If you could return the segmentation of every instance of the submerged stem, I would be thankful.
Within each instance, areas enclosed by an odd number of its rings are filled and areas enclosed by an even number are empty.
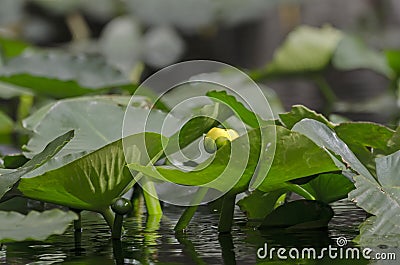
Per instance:
[[[191,204],[192,206],[187,207],[184,212],[181,216],[176,225],[174,229],[176,231],[183,231],[186,229],[194,215],[199,205],[208,191],[208,188],[200,187],[193,198]]]
[[[163,214],[159,200],[157,194],[154,184],[154,183],[146,179],[143,182],[143,195],[146,203],[147,213],[150,215],[161,215]]]
[[[233,222],[235,203],[236,195],[225,195],[222,204],[218,228],[218,232],[223,233],[230,233]]]

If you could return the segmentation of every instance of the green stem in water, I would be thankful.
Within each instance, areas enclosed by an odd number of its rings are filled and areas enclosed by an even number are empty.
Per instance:
[[[218,228],[218,232],[223,233],[228,233],[230,232],[232,227],[234,214],[235,202],[236,195],[225,195],[222,204]]]
[[[157,194],[154,184],[154,183],[146,179],[145,178],[142,185],[143,189],[143,195],[146,203],[147,213],[150,215],[161,215],[163,214],[159,200]]]
[[[183,231],[186,229],[194,215],[197,209],[199,204],[200,204],[207,193],[208,192],[208,188],[202,187],[200,187],[192,200],[191,204],[192,206],[187,207],[184,212],[181,216],[174,229],[175,231],[180,232],[178,231]]]
[[[118,241],[121,237],[122,231],[123,218],[123,215],[117,214],[115,216],[114,223],[112,229],[112,239],[117,239]]]
[[[81,217],[81,210],[75,209],[70,209],[78,215],[78,219],[76,220],[74,220],[74,228],[75,232],[82,232]]]

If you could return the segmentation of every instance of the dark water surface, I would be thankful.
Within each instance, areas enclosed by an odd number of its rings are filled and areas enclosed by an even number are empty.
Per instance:
[[[185,235],[176,236],[173,228],[183,209],[178,207],[166,206],[160,223],[154,218],[147,219],[143,216],[127,218],[125,224],[125,234],[120,244],[112,242],[108,227],[99,215],[87,212],[82,214],[82,224],[84,229],[81,235],[81,243],[75,242],[73,230],[71,226],[64,235],[50,237],[46,242],[33,242],[11,243],[6,244],[6,249],[0,252],[0,264],[53,264],[57,263],[68,264],[255,264],[257,249],[267,243],[269,247],[323,247],[330,244],[335,245],[336,237],[346,237],[350,242],[357,234],[357,227],[365,218],[365,213],[347,201],[342,201],[334,204],[335,218],[331,221],[328,231],[309,231],[298,233],[285,233],[281,231],[261,231],[255,230],[245,225],[245,217],[238,212],[235,218],[235,225],[231,235],[218,235],[217,231],[218,215],[210,212],[208,208],[200,208]],[[342,261],[338,262],[310,261],[263,261],[269,264],[367,264],[369,262],[355,261],[350,262]]]

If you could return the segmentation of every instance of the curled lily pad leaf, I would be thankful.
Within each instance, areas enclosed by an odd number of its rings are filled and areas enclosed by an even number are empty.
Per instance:
[[[0,242],[35,240],[43,241],[53,234],[63,234],[66,229],[73,220],[77,220],[78,216],[74,212],[70,211],[66,212],[59,209],[55,209],[43,212],[32,211],[25,215],[15,212],[8,212],[0,211]]]
[[[328,126],[318,121],[310,119],[304,119],[293,126],[292,130],[300,133],[306,136],[318,145],[329,150],[338,155],[341,156],[345,163],[346,163],[355,171],[372,180],[374,179],[373,175],[367,169],[360,161],[345,143],[337,136],[335,132],[331,130]],[[332,157],[340,167],[341,162],[332,156]],[[345,170],[342,163],[343,170]]]
[[[54,156],[71,140],[74,135],[74,131],[70,131],[58,137],[47,145],[42,152],[36,155],[30,160],[22,166],[15,170],[9,171],[3,174],[2,175],[0,171],[0,200],[6,192],[10,190],[13,186],[22,176],[35,169],[39,167],[48,161]]]
[[[334,213],[330,206],[324,203],[319,201],[305,200],[299,200],[290,202],[278,207],[270,214],[266,217],[260,227],[263,228],[283,228],[291,230],[304,229],[309,229],[322,228],[327,227],[328,223],[333,218]]]

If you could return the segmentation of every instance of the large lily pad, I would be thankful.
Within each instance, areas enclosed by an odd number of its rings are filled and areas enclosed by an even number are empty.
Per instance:
[[[231,192],[236,193],[244,191],[248,187],[249,182],[256,170],[259,161],[261,137],[260,129],[255,129],[231,142],[231,146],[227,145],[219,149],[212,161],[206,168],[202,163],[192,171],[188,172],[163,166],[155,167],[152,166],[148,167],[136,164],[128,165],[131,169],[140,171],[146,175],[159,179],[168,181],[183,185],[198,186],[204,186],[224,191],[231,186]],[[290,180],[325,172],[336,171],[338,169],[326,151],[316,145],[306,137],[298,133],[290,131],[280,126],[266,126],[263,130],[263,135],[265,142],[273,142],[275,134],[267,132],[276,130],[277,140],[277,144],[275,156],[271,153],[265,157],[271,161],[262,161],[262,163],[269,163],[273,160],[271,168],[267,176],[263,176],[262,183],[259,188],[260,190],[267,191],[275,190],[280,185]],[[235,154],[235,150],[239,151],[239,155]],[[248,162],[243,165],[243,159]],[[205,163],[209,163],[208,159]]]
[[[106,91],[111,88],[128,85],[130,83],[126,76],[116,69],[107,64],[102,58],[96,57],[89,57],[84,55],[78,56],[73,56],[68,53],[54,52],[28,52],[16,57],[10,59],[0,71],[0,79],[1,81],[29,89],[36,93],[57,98],[72,97],[94,92],[96,90],[101,90]]]
[[[371,179],[363,175],[359,175],[354,177],[356,189],[349,194],[349,198],[361,208],[376,216],[366,222],[361,231],[359,240],[361,244],[374,242],[378,244],[388,244],[393,242],[387,242],[392,236],[400,237],[400,194],[399,190],[400,180],[400,151],[387,156],[376,158],[377,179]],[[396,244],[398,245],[398,239]]]
[[[104,213],[108,208],[114,198],[121,196],[125,189],[134,180],[128,168],[126,167],[127,161],[131,163],[146,164],[162,150],[161,137],[159,134],[151,133],[141,133],[124,138],[122,143],[122,139],[112,143],[106,146],[52,171],[48,171],[38,176],[30,178],[25,177],[21,179],[18,188],[26,197],[34,199],[53,203],[77,209],[90,210]]]
[[[32,240],[37,240],[42,241],[46,239],[51,235],[56,234],[63,234],[66,229],[73,220],[77,220],[78,216],[72,211],[65,212],[58,209],[53,209],[53,210],[42,212],[30,211],[27,216],[16,212],[6,212],[0,211],[0,242],[2,242]]]
[[[97,97],[86,97],[62,100],[46,106],[40,109],[34,114],[23,121],[23,126],[34,133],[25,148],[26,152],[24,153],[27,157],[31,157],[39,152],[47,143],[52,138],[68,130],[72,129],[76,130],[75,138],[66,146],[58,156],[63,156],[84,151],[93,151],[105,145],[121,138],[122,134],[122,126],[126,107],[131,97],[119,96],[99,96]],[[137,97],[132,99],[131,104],[134,106],[130,112],[129,119],[126,120],[126,124],[130,124],[127,135],[141,132],[139,124],[143,124],[150,111],[146,108],[148,103],[145,97]],[[158,121],[162,120],[166,116],[160,112],[153,112],[161,117]],[[147,128],[151,132],[154,128]],[[138,128],[135,132],[135,124]]]

